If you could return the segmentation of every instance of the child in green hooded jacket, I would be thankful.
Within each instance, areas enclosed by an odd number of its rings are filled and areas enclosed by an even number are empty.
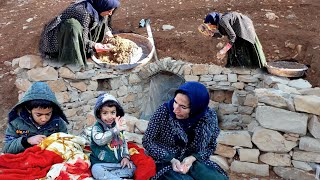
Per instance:
[[[21,99],[11,110],[8,115],[8,125],[5,133],[5,137],[3,151],[5,153],[9,153],[16,154],[22,152],[26,149],[35,145],[37,145],[45,138],[56,132],[62,132],[67,133],[66,123],[68,123],[66,117],[61,108],[54,94],[50,88],[46,83],[42,82],[35,82],[25,93]]]

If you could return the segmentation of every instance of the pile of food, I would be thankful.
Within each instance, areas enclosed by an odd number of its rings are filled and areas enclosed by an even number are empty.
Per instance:
[[[134,49],[139,47],[133,41],[126,39],[123,38],[118,36],[114,36],[113,38],[109,38],[106,42],[103,43],[108,44],[106,43],[111,44],[114,46],[111,50],[107,52],[103,52],[97,53],[98,58],[102,61],[111,64],[121,64],[130,63],[130,60],[133,54]]]

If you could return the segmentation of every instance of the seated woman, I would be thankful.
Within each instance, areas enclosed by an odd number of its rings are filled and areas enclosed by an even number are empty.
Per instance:
[[[81,66],[86,65],[87,54],[91,53],[94,51],[101,52],[110,50],[111,46],[99,43],[105,38],[112,37],[111,29],[109,28],[110,18],[113,12],[120,4],[119,0],[80,0],[72,4],[45,26],[40,39],[39,50],[42,56],[49,56],[50,58],[57,59],[59,62],[67,64],[76,64]]]
[[[209,160],[209,156],[213,154],[217,144],[216,140],[220,131],[216,112],[208,107],[209,101],[209,94],[205,86],[197,82],[187,82],[179,87],[175,93],[175,97],[158,108],[151,118],[143,139],[143,145],[149,155],[155,160],[157,173],[154,179],[182,180],[197,179],[202,180],[206,179],[215,180],[219,180],[228,179],[227,174],[214,162]]]
[[[266,64],[266,59],[261,45],[257,35],[254,28],[252,20],[248,17],[240,13],[236,12],[229,12],[224,14],[213,12],[207,15],[204,20],[204,23],[198,27],[199,31],[203,33],[204,35],[212,37],[217,35],[216,30],[222,35],[228,36],[229,41],[224,48],[221,49],[217,54],[217,59],[223,59],[228,51],[227,67],[232,66],[262,67]]]

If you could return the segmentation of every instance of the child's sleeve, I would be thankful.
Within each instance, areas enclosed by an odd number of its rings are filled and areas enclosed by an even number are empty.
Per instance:
[[[122,158],[126,158],[130,159],[130,156],[127,142],[124,137],[123,139],[123,151],[121,156]]]
[[[4,145],[3,148],[3,153],[7,153],[16,154],[22,152],[26,149],[22,144],[22,141],[23,137],[18,135],[17,135],[15,126],[11,123],[9,123],[5,133]]]
[[[67,127],[65,121],[64,120],[60,120],[62,121],[59,125],[59,131],[61,132],[68,133]]]
[[[93,126],[91,136],[92,134],[92,139],[97,145],[102,146],[106,145],[106,144],[110,143],[113,137],[114,136],[120,132],[115,128],[111,128],[110,130],[103,132],[103,131],[100,127],[96,126]]]

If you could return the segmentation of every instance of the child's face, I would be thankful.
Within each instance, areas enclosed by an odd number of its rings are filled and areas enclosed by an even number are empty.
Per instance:
[[[50,108],[44,108],[46,109],[42,108],[38,107],[39,108],[34,108],[31,110],[31,114],[34,120],[37,124],[42,126],[43,125],[44,125],[50,120],[52,115],[52,110],[54,109]]]
[[[106,106],[102,107],[102,108],[100,112],[101,120],[105,123],[109,125],[110,125],[115,121],[116,115],[116,107],[114,106],[111,107]]]

